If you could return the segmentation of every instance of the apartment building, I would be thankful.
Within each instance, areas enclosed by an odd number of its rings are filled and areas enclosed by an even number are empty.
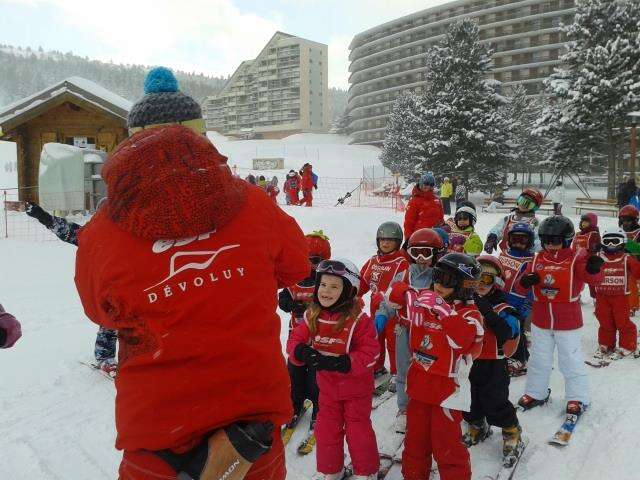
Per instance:
[[[409,15],[372,28],[355,36],[350,45],[348,109],[352,117],[353,143],[379,144],[383,143],[387,120],[393,101],[404,91],[422,92],[424,85],[425,53],[427,49],[443,39],[449,24],[466,17],[474,19],[479,25],[481,38],[494,52],[492,77],[502,82],[505,94],[515,85],[522,84],[530,95],[538,95],[543,89],[542,81],[560,64],[559,60],[565,40],[560,31],[560,23],[571,24],[575,13],[575,0],[458,0]]]
[[[326,45],[277,31],[255,59],[243,61],[219,93],[206,99],[204,103],[204,115],[207,128],[229,136],[263,138],[281,138],[294,133],[307,132],[326,132],[329,127],[328,68],[328,51]]]

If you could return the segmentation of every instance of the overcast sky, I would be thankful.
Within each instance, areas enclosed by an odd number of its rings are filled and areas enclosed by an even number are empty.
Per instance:
[[[24,47],[42,47],[47,50],[71,51],[78,55],[105,61],[164,66],[218,76],[229,76],[242,60],[254,58],[276,30],[329,44],[329,85],[344,88],[348,87],[348,45],[355,34],[382,23],[432,6],[444,4],[450,0],[128,0],[0,0],[0,43]]]

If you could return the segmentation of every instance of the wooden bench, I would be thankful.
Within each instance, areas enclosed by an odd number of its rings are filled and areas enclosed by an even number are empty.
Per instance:
[[[508,212],[516,208],[516,198],[505,197],[503,203],[495,205],[495,212]],[[542,204],[537,211],[544,214],[553,214],[553,204],[546,199],[545,199]],[[488,198],[484,198],[481,210],[482,212],[486,212],[491,204],[492,200]]]
[[[616,200],[610,199],[595,199],[578,197],[576,200],[576,205],[573,207],[577,215],[581,215],[582,211],[593,212],[611,213],[614,217],[618,215],[618,209]]]

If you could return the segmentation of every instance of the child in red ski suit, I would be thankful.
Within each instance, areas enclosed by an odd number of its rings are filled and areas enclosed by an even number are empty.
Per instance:
[[[311,165],[307,164],[303,167],[301,178],[301,188],[303,195],[301,203],[308,207],[312,206],[313,195],[312,194],[314,186],[313,178],[312,173],[312,169]]]
[[[632,205],[626,205],[618,212],[619,225],[624,231],[628,239],[637,243],[640,239],[640,229],[639,218],[640,214],[637,208]],[[638,289],[638,279],[634,277],[630,283],[629,303],[631,311],[631,316],[633,316],[640,306],[640,301]]]
[[[404,250],[400,249],[403,239],[403,234],[401,226],[394,222],[384,222],[377,228],[376,239],[378,252],[365,263],[360,272],[362,280],[358,296],[361,297],[371,290],[371,298],[370,307],[371,317],[374,318],[387,290],[396,282],[407,280],[409,264]],[[395,327],[396,323],[393,318],[389,320],[384,328],[377,334],[380,347],[380,355],[375,366],[375,372],[377,376],[386,373],[385,366],[385,353],[388,349],[391,375],[396,375],[395,348]]]
[[[571,245],[572,249],[577,250],[580,248],[586,249],[591,254],[597,253],[600,242],[600,232],[598,226],[598,218],[596,214],[592,213],[587,213],[583,215],[582,214],[579,225],[579,230],[576,234]],[[589,285],[589,289],[591,298],[595,298],[594,286]]]
[[[402,460],[402,471],[404,480],[424,480],[429,478],[432,465],[432,453],[438,465],[441,480],[471,480],[471,470],[469,453],[461,441],[462,410],[469,411],[471,399],[468,376],[473,358],[481,353],[483,332],[481,316],[471,299],[480,274],[480,267],[475,260],[465,254],[451,253],[441,258],[433,269],[434,292],[425,290],[418,293],[403,283],[396,284],[390,292],[389,301],[401,307],[405,307],[410,325],[410,347],[412,359],[407,378],[407,391],[409,398],[407,413],[407,429]]]
[[[637,347],[637,328],[630,318],[630,311],[628,299],[630,282],[636,278],[640,278],[640,262],[633,256],[625,252],[625,247],[627,239],[624,231],[619,226],[605,231],[602,238],[602,251],[598,254],[604,261],[602,269],[604,276],[601,282],[595,285],[595,314],[600,324],[598,332],[598,348],[594,355],[595,360],[605,361],[609,358],[618,359],[625,357],[633,353]],[[616,350],[616,333],[618,336],[619,348]]]
[[[319,263],[316,272],[316,282],[313,302],[305,314],[305,321],[297,326],[292,333],[287,344],[287,352],[292,363],[299,365],[304,363],[317,369],[317,380],[320,391],[320,408],[315,429],[317,444],[317,470],[328,480],[337,480],[342,477],[344,465],[344,441],[345,433],[356,479],[366,479],[378,473],[379,459],[375,434],[370,419],[372,406],[373,378],[373,367],[378,355],[378,346],[372,321],[362,312],[355,297],[359,286],[359,277],[356,266],[345,260],[326,260]]]
[[[289,205],[299,205],[300,177],[294,170],[290,170],[286,177],[283,189],[286,196],[286,203]]]

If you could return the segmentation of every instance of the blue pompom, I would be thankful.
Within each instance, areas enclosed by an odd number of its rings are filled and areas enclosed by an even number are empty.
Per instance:
[[[144,94],[166,92],[178,92],[178,82],[171,70],[165,67],[156,67],[149,71],[144,82]]]

